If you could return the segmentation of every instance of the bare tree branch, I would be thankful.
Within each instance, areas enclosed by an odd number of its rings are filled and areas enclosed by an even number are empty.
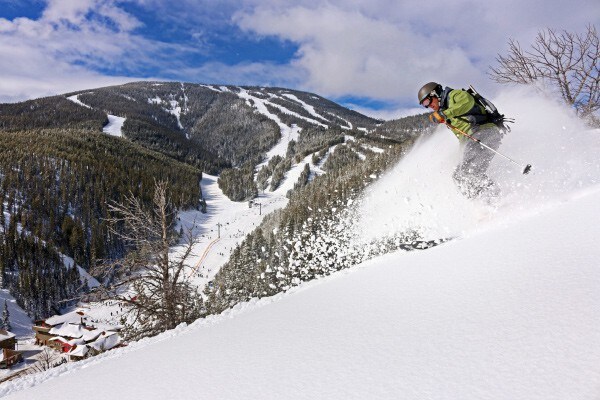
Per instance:
[[[104,284],[90,295],[113,299],[128,305],[135,325],[129,327],[130,339],[154,335],[174,327],[183,322],[191,322],[199,317],[202,301],[200,294],[188,279],[184,271],[190,267],[187,262],[198,239],[193,235],[193,225],[184,234],[184,243],[175,254],[171,254],[172,248],[181,238],[175,230],[175,221],[176,211],[168,196],[168,185],[164,182],[156,182],[152,209],[145,209],[140,201],[131,194],[125,198],[124,202],[110,205],[111,216],[109,220],[111,232],[124,240],[131,250],[124,259],[101,264],[94,270],[94,274],[102,276]]]
[[[561,97],[566,103],[574,108],[580,117],[598,122],[597,113],[600,109],[600,76],[599,72],[600,42],[597,30],[594,25],[588,25],[587,30],[583,35],[564,31],[560,32],[550,29],[539,32],[534,42],[528,50],[524,50],[517,41],[510,38],[508,56],[499,55],[496,59],[498,67],[490,67],[490,76],[494,81],[504,84],[531,84],[537,81],[542,80],[557,90]]]

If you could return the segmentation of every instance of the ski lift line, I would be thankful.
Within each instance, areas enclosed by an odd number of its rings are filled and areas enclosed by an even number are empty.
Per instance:
[[[221,238],[217,238],[212,241],[208,245],[200,259],[192,269],[188,276],[190,277],[195,274],[202,264],[208,255],[213,245],[217,243],[220,239]]]

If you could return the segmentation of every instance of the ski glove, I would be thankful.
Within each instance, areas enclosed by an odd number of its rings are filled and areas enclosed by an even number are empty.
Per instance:
[[[431,122],[436,123],[444,123],[446,122],[444,117],[442,113],[436,111],[429,115],[429,118]]]

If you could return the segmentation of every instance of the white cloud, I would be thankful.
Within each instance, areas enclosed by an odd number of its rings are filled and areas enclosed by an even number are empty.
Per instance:
[[[190,67],[164,72],[186,76],[190,81],[207,83],[241,85],[256,85],[273,86],[296,87],[302,85],[306,78],[303,74],[303,71],[286,64],[282,65],[274,63],[262,63],[254,62],[229,65],[219,62],[209,62],[197,67]]]
[[[566,10],[563,0],[504,0],[500,2],[484,2],[472,0],[452,0],[445,3],[386,0],[183,0],[174,2],[163,0],[45,0],[46,7],[39,19],[18,18],[13,20],[0,18],[0,90],[0,102],[72,90],[75,86],[94,87],[109,81],[134,80],[144,68],[155,70],[158,77],[177,77],[182,80],[242,84],[273,84],[313,91],[328,97],[367,97],[399,104],[388,111],[413,106],[417,89],[425,82],[433,80],[455,87],[466,87],[470,82],[486,94],[497,90],[485,74],[497,54],[505,52],[508,38],[515,38],[528,47],[539,30],[548,27],[579,31],[600,13],[600,3],[596,0],[576,0]],[[202,51],[209,56],[215,29],[222,35],[233,25],[238,25],[250,38],[273,37],[292,42],[299,50],[293,59],[267,62],[245,61],[232,65],[212,60],[195,63],[188,55]],[[144,18],[125,11],[124,4],[132,4],[159,19],[165,26],[185,27],[189,41],[171,44],[140,36]],[[130,78],[109,78],[99,71],[126,71]],[[254,54],[253,61],[262,56]]]
[[[330,96],[355,95],[389,100],[396,99],[401,103],[410,104],[422,83],[434,80],[456,87],[465,87],[470,83],[487,92],[495,89],[486,75],[489,65],[493,64],[496,55],[504,51],[509,38],[521,40],[525,46],[531,44],[537,32],[547,27],[577,31],[581,29],[591,16],[600,15],[600,3],[595,0],[580,0],[566,11],[563,0],[534,1],[508,0],[500,2],[485,2],[470,0],[455,0],[442,4],[436,3],[381,0],[329,0],[325,1],[247,0],[245,9],[237,13],[234,19],[242,29],[259,35],[274,36],[297,43],[300,49],[291,65],[306,72],[305,88]]]
[[[122,84],[133,80],[129,77],[112,77],[74,68],[67,67],[63,70],[59,70],[55,69],[49,73],[41,68],[39,72],[30,76],[26,75],[0,80],[0,103],[5,102],[16,102],[34,98],[44,97],[74,91],[98,87]],[[41,74],[44,74],[44,78],[40,79]]]
[[[396,99],[406,93],[414,93],[421,85],[420,77],[428,76],[427,80],[463,81],[474,75],[480,74],[469,59],[468,54],[456,44],[445,43],[443,37],[428,37],[412,30],[406,25],[393,23],[368,17],[358,12],[346,11],[329,6],[313,9],[294,7],[280,14],[268,9],[257,9],[253,14],[238,15],[240,27],[263,35],[273,35],[298,43],[300,47],[296,59],[291,62],[293,66],[306,71],[308,79],[305,85],[309,88],[329,96],[356,95],[389,100]]]
[[[41,96],[56,94],[78,89],[88,88],[134,80],[133,77],[107,76],[96,71],[116,65],[141,65],[154,62],[148,49],[161,50],[161,44],[149,41],[132,33],[134,29],[140,26],[141,22],[118,7],[114,1],[102,0],[82,0],[77,2],[68,0],[50,0],[39,19],[19,18],[12,20],[0,18],[0,54],[4,55],[0,60],[0,70],[2,77],[0,84],[0,101],[16,101]]]

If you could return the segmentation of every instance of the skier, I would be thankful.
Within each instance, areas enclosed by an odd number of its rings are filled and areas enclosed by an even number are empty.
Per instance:
[[[468,138],[461,131],[476,139],[481,140],[490,148],[497,150],[501,143],[504,133],[497,125],[490,121],[484,107],[477,103],[474,97],[465,90],[456,90],[448,87],[444,88],[436,82],[429,82],[422,87],[418,93],[419,104],[434,111],[429,117],[432,122],[446,124],[458,138],[464,150],[462,161],[454,170],[453,178],[462,194],[468,198],[496,198],[500,193],[499,186],[486,175],[486,171],[495,153],[485,148],[475,141]]]

